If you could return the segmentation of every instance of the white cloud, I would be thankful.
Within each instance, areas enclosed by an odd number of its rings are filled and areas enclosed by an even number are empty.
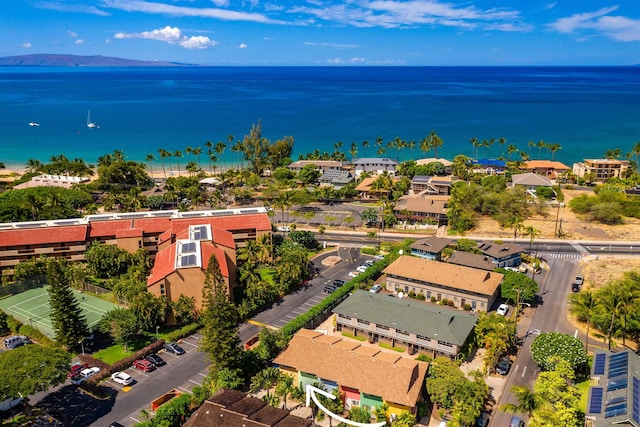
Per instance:
[[[24,48],[31,48],[32,46],[32,44],[31,43],[27,41],[28,42],[24,42],[20,45]]]
[[[557,4],[557,2],[551,2],[553,3],[549,3],[544,6],[544,9],[549,10],[549,9],[553,9]]]
[[[640,41],[640,20],[636,19],[632,19],[622,16],[611,16],[610,14],[618,9],[618,5],[606,8],[602,8],[594,12],[575,14],[558,20],[548,25],[553,29],[562,33],[572,33],[580,31],[593,31],[597,33],[601,33],[610,38],[619,41],[627,42],[632,41]],[[584,41],[584,36],[580,38]]]
[[[167,26],[163,28],[150,31],[146,31],[139,33],[116,33],[113,38],[120,39],[130,39],[137,38],[161,41],[171,44],[176,44],[188,49],[203,49],[215,46],[218,44],[216,41],[212,40],[205,36],[193,36],[189,37],[183,34],[181,30],[177,27]]]
[[[83,13],[96,15],[101,16],[109,16],[111,14],[94,6],[80,4],[76,4],[69,2],[54,1],[50,1],[44,0],[33,5],[39,8],[59,11],[64,12],[79,13]]]
[[[248,48],[248,45],[244,43],[240,43],[237,47],[239,49],[244,49]]]
[[[356,48],[361,47],[360,45],[344,44],[325,42],[304,42],[304,45],[311,46],[332,47],[342,49],[352,48]]]
[[[292,8],[291,12],[304,13],[319,19],[357,27],[382,27],[386,28],[426,26],[445,26],[486,29],[486,25],[493,25],[492,29],[501,30],[500,24],[511,24],[509,31],[520,28],[528,31],[529,27],[519,23],[522,19],[519,11],[503,8],[480,9],[475,6],[458,6],[448,3],[442,3],[436,0],[412,0],[408,1],[390,0],[361,0],[332,5],[300,6]]]
[[[251,13],[215,8],[205,8],[185,7],[140,0],[102,0],[105,7],[131,12],[138,12],[152,14],[159,14],[184,17],[196,17],[213,18],[230,21],[244,21],[268,23],[282,23],[284,22],[274,21],[265,15],[258,13]]]
[[[73,42],[75,43],[73,44],[80,45],[84,44],[85,40],[81,39],[78,39]]]
[[[79,37],[77,33],[70,30],[68,30],[67,33],[70,37],[75,38]]]
[[[340,58],[332,58],[327,60],[327,63],[332,64],[342,64],[345,62]]]
[[[352,63],[365,63],[365,58],[359,57],[353,57],[355,58],[351,58],[350,61]]]

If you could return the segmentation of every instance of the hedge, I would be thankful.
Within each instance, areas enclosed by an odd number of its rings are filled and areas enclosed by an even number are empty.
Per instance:
[[[92,384],[96,384],[116,372],[124,370],[133,364],[134,361],[143,358],[149,354],[155,353],[163,348],[165,341],[161,339],[139,350],[130,356],[120,360],[114,364],[110,365],[90,355],[84,354],[78,355],[78,359],[83,363],[86,363],[90,366],[95,366],[100,368],[99,373],[87,379],[87,383]]]

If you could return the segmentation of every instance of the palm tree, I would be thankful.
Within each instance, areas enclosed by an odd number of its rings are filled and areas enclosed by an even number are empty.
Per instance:
[[[276,385],[276,389],[275,391],[276,395],[282,397],[283,405],[283,409],[287,411],[287,397],[292,394],[295,390],[294,381],[292,376],[282,374],[279,379]]]
[[[636,172],[640,171],[640,141],[638,141],[634,143],[632,150],[632,154],[635,156],[636,160]]]
[[[500,154],[503,155],[504,150],[503,146],[504,146],[505,143],[506,145],[507,139],[503,137],[500,137],[498,140],[498,142],[500,146]]]
[[[148,163],[149,161],[149,166],[151,175],[153,178],[153,164],[152,162],[157,158],[152,154],[150,153],[145,156],[145,159]]]
[[[362,140],[363,155],[366,155],[366,149],[369,148],[370,145],[368,140],[364,140],[363,142]]]
[[[182,151],[178,150],[176,150],[173,154],[174,158],[175,156],[177,160],[178,174],[179,177],[181,175],[180,166],[180,161],[179,159],[183,157],[183,155]]]
[[[358,146],[354,141],[351,145],[350,153],[351,157],[352,162],[357,155],[358,153]]]
[[[473,158],[477,158],[478,156],[478,148],[479,148],[481,144],[476,137],[472,137],[470,140],[470,142],[472,145],[473,149],[472,154]]]
[[[508,159],[511,160],[511,155],[519,152],[519,150],[517,146],[513,144],[509,144],[507,147]]]
[[[409,411],[405,411],[401,413],[391,425],[393,427],[413,427],[416,423],[416,417],[408,412]]]
[[[619,157],[620,157],[621,152],[620,148],[617,148],[613,149],[607,149],[605,152],[605,158],[608,159],[616,159]]]
[[[529,388],[521,386],[511,386],[511,392],[519,402],[517,404],[507,403],[501,405],[499,409],[508,413],[521,413],[526,414],[529,418],[532,416],[533,412],[541,408],[545,405],[545,401],[539,395]]]
[[[270,389],[277,384],[282,374],[277,367],[267,367],[261,371],[251,378],[250,386],[250,390],[252,393],[256,393],[262,390],[266,390],[266,394],[264,400],[270,404],[274,403],[271,398]]]
[[[35,159],[29,159],[27,162],[26,167],[25,165],[26,172],[31,173],[36,173],[41,169],[43,165],[42,164],[39,160]]]
[[[214,148],[214,152],[216,153],[217,157],[218,160],[222,160],[222,163],[225,164],[226,162],[224,159],[223,155],[225,150],[226,150],[227,146],[225,143],[220,141],[221,142],[216,143],[215,147]]]
[[[161,159],[161,163],[164,177],[166,181],[166,178],[165,159],[170,156],[170,154],[167,150],[163,149],[158,149],[159,154]]]
[[[548,145],[548,148],[551,154],[551,160],[554,161],[555,159],[555,153],[562,148],[560,144],[557,143],[553,143]]]
[[[529,252],[531,252],[532,246],[534,239],[540,236],[540,230],[536,229],[532,226],[525,226],[524,229],[523,235],[528,236],[530,236],[530,248]]]
[[[586,321],[587,325],[586,336],[586,348],[588,352],[589,335],[592,315],[597,306],[598,301],[596,295],[593,291],[588,290],[586,291],[571,295],[570,305],[571,313],[580,319]]]
[[[204,150],[200,147],[197,147],[192,149],[192,154],[195,156],[198,167],[199,168],[201,167],[200,158],[200,156],[203,151]]]
[[[538,144],[534,141],[530,140],[528,143],[528,149],[529,157],[531,153],[530,152],[532,147],[536,147],[537,145]]]
[[[541,159],[541,151],[542,149],[547,147],[547,144],[542,140],[540,140],[537,144],[538,151],[539,155],[538,154],[538,159]]]
[[[388,421],[387,420],[387,412],[389,408],[389,406],[387,403],[383,403],[382,405],[374,407],[373,412],[376,422]]]
[[[597,295],[598,303],[598,308],[611,318],[610,319],[607,335],[608,345],[609,352],[611,349],[611,344],[613,336],[616,330],[619,325],[616,325],[617,316],[620,314],[623,305],[623,301],[617,287],[611,286],[607,286],[600,291]]]

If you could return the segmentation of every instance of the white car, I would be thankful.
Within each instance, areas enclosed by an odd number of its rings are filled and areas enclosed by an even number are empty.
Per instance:
[[[353,278],[359,275],[361,273],[357,271],[353,271],[348,273],[348,276]]]
[[[357,267],[356,270],[357,271],[362,273],[366,271],[368,267],[368,266],[365,265],[361,265]]]
[[[124,372],[116,372],[111,375],[111,379],[115,382],[124,385],[128,385],[132,384],[134,380],[131,376]]]
[[[382,288],[381,285],[377,284],[374,284],[369,291],[369,292],[373,293],[377,293],[381,291]]]
[[[92,368],[87,368],[83,370],[78,374],[75,376],[71,378],[71,383],[77,385],[79,385],[90,377],[96,374],[100,371],[100,368],[96,367],[90,367]]]
[[[500,304],[496,312],[499,315],[506,316],[507,312],[508,314],[509,309],[508,305],[504,304]]]

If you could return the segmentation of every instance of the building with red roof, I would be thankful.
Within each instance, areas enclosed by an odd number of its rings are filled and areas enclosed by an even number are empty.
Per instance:
[[[0,223],[0,273],[4,276],[12,276],[14,265],[40,256],[63,257],[73,261],[83,261],[85,251],[94,241],[115,245],[132,253],[141,248],[146,248],[153,260],[157,258],[151,278],[159,279],[161,273],[175,271],[175,258],[170,264],[174,270],[163,265],[169,255],[160,252],[175,245],[179,239],[199,241],[201,249],[212,244],[212,249],[204,248],[200,254],[218,254],[221,267],[232,280],[229,284],[230,288],[234,287],[235,274],[235,249],[244,246],[248,240],[256,239],[271,232],[271,225],[265,208],[235,209],[180,212],[176,210],[124,213],[114,213],[91,215],[79,218],[57,220],[8,223]],[[210,233],[208,240],[192,234],[199,226],[207,226]],[[203,262],[206,268],[208,258]]]

